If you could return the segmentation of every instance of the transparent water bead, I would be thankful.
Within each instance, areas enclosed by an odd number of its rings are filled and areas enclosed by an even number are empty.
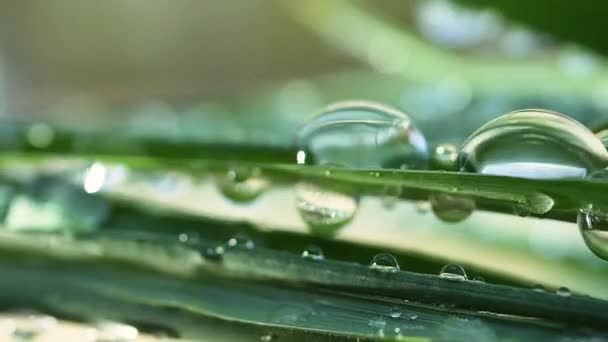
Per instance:
[[[608,162],[608,154],[600,139],[584,126],[568,116],[555,112],[537,109],[530,109],[512,112],[501,116],[485,124],[471,135],[463,144],[459,159],[460,168],[464,171],[495,175],[540,179],[581,178],[595,170],[604,168]]]
[[[577,219],[579,230],[587,247],[597,256],[605,260],[608,260],[608,210],[605,209],[595,208],[591,205],[580,210]]]
[[[567,297],[571,296],[571,291],[566,287],[561,287],[557,289],[556,294],[563,297]]]
[[[242,234],[238,234],[233,237],[230,238],[227,243],[227,247],[229,248],[233,248],[238,247],[248,249],[253,249],[255,246],[254,242],[246,235]]]
[[[450,144],[441,144],[436,146],[434,150],[431,159],[431,163],[434,169],[446,170],[449,171],[458,169],[457,161],[458,157],[458,149],[454,145]]]
[[[400,270],[399,264],[394,256],[388,253],[381,253],[376,255],[375,255],[370,263],[370,268],[375,270],[391,272],[396,272]]]
[[[307,245],[302,253],[302,258],[318,261],[323,260],[324,256],[323,252],[321,248],[315,245]]]
[[[298,141],[299,151],[297,155],[297,164],[306,164],[323,165],[330,164],[353,168],[365,168],[372,169],[387,168],[400,169],[404,164],[409,168],[426,168],[428,156],[428,148],[426,140],[422,134],[413,124],[408,115],[394,108],[370,101],[346,101],[332,104],[326,107],[301,128],[298,134]]]
[[[250,168],[242,167],[240,168],[233,168],[227,171],[224,175],[217,178],[217,185],[222,194],[231,200],[238,203],[244,203],[253,201],[266,190],[270,187],[270,182],[265,178],[261,176],[261,170],[257,168]]]
[[[475,208],[475,201],[469,197],[449,194],[445,193],[435,193],[430,196],[429,200],[431,205],[431,208],[436,217],[446,222],[454,223],[459,222],[469,217]]]
[[[463,267],[457,264],[448,264],[442,268],[440,272],[439,277],[452,280],[467,280],[467,276],[465,271]]]
[[[350,196],[336,192],[323,189],[315,185],[306,183],[299,183],[294,186],[294,190],[296,199],[296,207],[301,217],[310,228],[313,234],[324,236],[332,236],[343,226],[351,220],[356,212],[358,207],[358,200]]]

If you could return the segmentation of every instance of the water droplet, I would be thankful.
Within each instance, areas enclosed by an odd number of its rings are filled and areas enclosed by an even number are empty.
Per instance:
[[[222,194],[231,200],[238,203],[244,203],[253,201],[260,195],[270,187],[270,182],[265,178],[261,176],[261,170],[257,168],[251,168],[241,167],[239,168],[233,168],[227,171],[227,173],[221,177],[218,177],[217,182],[218,187]]]
[[[457,264],[448,264],[442,268],[440,272],[439,277],[451,280],[466,280],[467,276],[465,271],[463,267]]]
[[[401,196],[402,191],[401,187],[397,186],[385,186],[384,191],[384,193],[382,199],[382,206],[387,209],[392,209],[397,203],[399,199],[399,196]]]
[[[331,236],[335,234],[337,230],[343,226],[351,220],[356,212],[358,207],[358,201],[353,197],[333,191],[326,190],[314,185],[306,183],[300,183],[295,185],[294,189],[296,198],[296,207],[301,217],[310,228],[312,233],[322,236]]]
[[[55,135],[54,129],[50,126],[44,123],[34,123],[27,128],[26,135],[27,140],[30,145],[36,148],[44,148],[49,146],[53,142]]]
[[[322,251],[321,248],[315,245],[308,245],[304,250],[302,254],[302,258],[318,261],[325,259]]]
[[[532,288],[533,291],[537,292],[541,292],[541,293],[545,292],[545,290],[543,286],[539,284],[535,284]]]
[[[533,213],[539,215],[545,214],[551,210],[554,204],[554,200],[550,197],[544,194],[540,193],[533,193],[525,196],[525,200],[513,204],[513,210],[515,214],[522,217],[526,217]]]
[[[563,297],[567,297],[571,296],[571,291],[566,287],[561,287],[557,289],[556,294]]]
[[[444,170],[457,170],[458,166],[457,164],[458,154],[458,149],[454,145],[450,144],[440,144],[434,149],[431,161],[432,166],[437,169]]]
[[[221,261],[224,253],[225,252],[224,247],[220,246],[214,247],[216,248],[210,247],[206,248],[203,254],[204,258],[208,260],[216,262]]]
[[[590,206],[580,210],[577,219],[579,230],[588,248],[597,256],[605,260],[608,260],[608,210],[603,210]]]
[[[475,208],[475,201],[469,197],[449,194],[445,193],[435,193],[430,196],[431,207],[435,216],[442,220],[442,221],[454,223],[459,222],[469,217]]]
[[[608,155],[602,141],[584,126],[573,119],[562,114],[544,110],[530,109],[508,113],[488,122],[471,135],[463,145],[460,157],[460,168],[465,171],[496,175],[541,179],[581,178],[591,172],[606,167]]]
[[[375,270],[391,272],[396,272],[400,270],[399,265],[397,261],[394,256],[388,253],[381,253],[374,256],[370,264],[370,268]]]
[[[271,333],[267,334],[266,334],[260,337],[260,341],[265,342],[269,342],[275,340],[275,335]]]
[[[183,243],[184,243],[188,242],[189,238],[187,234],[185,233],[180,233],[178,236],[178,240]]]
[[[485,283],[485,279],[483,277],[479,276],[475,276],[472,280],[478,282]]]
[[[238,234],[233,237],[230,238],[227,243],[228,248],[241,247],[247,249],[253,249],[255,246],[254,242],[247,236],[243,234]]]
[[[301,128],[298,135],[298,142],[300,150],[297,155],[298,164],[312,164],[316,165],[337,164],[345,167],[374,169],[389,168],[399,169],[402,164],[407,163],[409,167],[420,168],[426,168],[428,156],[428,149],[426,139],[414,126],[406,114],[396,109],[377,103],[366,101],[346,101],[332,104],[328,106]]]
[[[389,314],[391,318],[398,318],[402,316],[402,312],[399,308],[395,307],[396,308],[392,308]]]
[[[97,332],[97,341],[113,341],[118,342],[135,340],[138,336],[139,332],[135,327],[122,323],[110,321],[103,321],[96,324]]]

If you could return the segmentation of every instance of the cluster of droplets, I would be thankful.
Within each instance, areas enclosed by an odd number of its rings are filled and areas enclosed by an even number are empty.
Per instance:
[[[459,148],[446,142],[429,148],[424,136],[415,126],[409,116],[397,109],[373,102],[359,101],[347,101],[329,105],[302,127],[298,135],[297,163],[331,167],[371,170],[432,169],[534,179],[590,178],[602,181],[608,174],[604,169],[608,164],[608,131],[602,131],[596,135],[580,123],[565,115],[551,111],[534,109],[517,111],[505,114],[485,124],[472,134]],[[304,183],[295,187],[296,207],[305,222],[315,234],[330,235],[352,220],[357,211],[359,198],[329,189],[329,185],[323,186]],[[474,198],[463,194],[455,185],[444,192],[433,192],[429,198],[430,206],[436,217],[447,222],[460,222],[472,214],[476,206]],[[581,233],[589,248],[600,257],[608,260],[608,211],[590,206],[581,209],[578,220]],[[550,211],[556,202],[549,194],[531,191],[514,200],[513,211],[518,216],[543,215]],[[392,208],[405,189],[386,185],[383,203],[385,207]],[[380,172],[372,171],[373,176],[380,177]]]

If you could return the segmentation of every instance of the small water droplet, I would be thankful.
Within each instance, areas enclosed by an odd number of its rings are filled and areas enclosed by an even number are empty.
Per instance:
[[[485,279],[483,277],[479,276],[475,276],[472,280],[478,282],[485,283]]]
[[[240,247],[242,248],[249,249],[253,249],[255,246],[254,242],[246,235],[242,234],[238,234],[233,237],[230,238],[227,243],[228,248]]]
[[[276,339],[274,334],[270,333],[271,334],[266,334],[260,337],[260,341],[264,342],[268,342],[273,341]]]
[[[257,168],[240,167],[228,170],[226,174],[217,178],[217,185],[222,194],[231,200],[238,203],[246,203],[254,200],[270,187],[270,182],[261,175],[261,170]]]
[[[360,168],[375,169],[390,168],[397,169],[406,162],[410,167],[425,168],[427,163],[428,155],[428,149],[426,139],[413,125],[409,117],[404,113],[396,109],[381,104],[368,101],[346,101],[332,104],[326,107],[317,115],[302,127],[298,134],[299,151],[297,155],[298,163],[312,164],[316,165],[337,164],[351,168]]]
[[[139,332],[135,327],[122,323],[110,321],[101,321],[96,324],[97,332],[97,341],[110,341],[119,342],[135,340],[138,336]]]
[[[358,207],[358,201],[353,197],[333,191],[323,189],[315,185],[304,183],[295,184],[294,190],[296,198],[296,207],[300,215],[304,221],[309,227],[312,233],[322,236],[331,236],[335,234],[337,230],[346,224],[352,219],[356,212]]]
[[[213,247],[209,247],[204,250],[203,256],[208,260],[216,262],[221,261],[224,253],[225,252],[224,247],[220,246],[218,246],[214,248]]]
[[[469,217],[475,208],[475,201],[469,197],[444,193],[435,193],[430,196],[431,207],[435,216],[443,221],[453,223],[459,222]]]
[[[449,171],[458,169],[457,161],[458,157],[458,149],[454,145],[450,144],[439,144],[434,150],[431,161],[432,167],[441,170],[445,170]]]
[[[189,237],[188,236],[186,233],[180,233],[178,236],[178,240],[183,243],[189,242],[188,241]]]
[[[390,272],[396,272],[400,270],[399,264],[398,263],[394,256],[388,253],[381,253],[374,256],[370,264],[370,268],[376,270]]]
[[[533,291],[537,292],[541,292],[541,293],[545,292],[545,290],[543,286],[539,284],[535,284],[532,288]]]
[[[401,187],[397,186],[385,186],[383,195],[382,200],[382,206],[387,209],[392,209],[397,203],[401,195],[402,191]]]
[[[402,312],[399,308],[395,307],[396,308],[392,308],[389,314],[391,318],[398,318],[402,316]]]
[[[321,248],[315,245],[308,245],[304,250],[302,254],[302,258],[318,261],[325,259],[322,251]]]
[[[603,169],[608,162],[608,155],[600,139],[580,123],[565,115],[551,111],[530,109],[508,113],[488,122],[472,134],[463,145],[459,161],[461,169],[465,171],[496,175],[540,179],[581,178],[594,170]]]
[[[45,148],[49,146],[53,141],[55,137],[55,132],[53,128],[47,124],[43,123],[34,123],[27,128],[26,135],[27,140],[30,145],[36,148]]]
[[[448,264],[442,268],[439,274],[439,277],[451,280],[456,280],[460,281],[463,280],[467,280],[467,276],[465,271],[463,267],[457,264]]]
[[[557,289],[556,294],[563,297],[567,297],[571,296],[571,291],[566,287],[561,287]]]
[[[604,210],[590,205],[579,211],[577,222],[580,232],[587,247],[597,256],[605,260],[608,260],[608,210]]]

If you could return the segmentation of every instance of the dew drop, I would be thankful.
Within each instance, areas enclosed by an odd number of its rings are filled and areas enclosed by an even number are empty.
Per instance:
[[[532,214],[542,215],[548,212],[553,208],[554,204],[554,200],[550,197],[544,194],[540,193],[533,193],[525,196],[525,199],[517,203],[513,204],[513,210],[515,214],[522,217],[526,217]]]
[[[187,234],[185,233],[180,233],[178,236],[178,240],[183,243],[184,243],[188,242],[189,238]]]
[[[543,293],[545,292],[545,290],[543,286],[539,284],[535,284],[532,288],[533,291]]]
[[[535,109],[530,109],[508,113],[488,122],[472,134],[463,145],[459,160],[460,167],[464,171],[495,175],[540,179],[581,178],[593,171],[604,168],[608,161],[608,154],[600,139],[584,126],[568,116],[550,111]]]
[[[260,339],[260,341],[264,342],[268,342],[276,340],[275,339],[275,335],[270,333],[271,334],[266,334],[261,336]]]
[[[298,134],[298,144],[300,149],[297,155],[298,164],[312,164],[316,165],[337,164],[350,168],[382,169],[387,168],[399,169],[401,165],[407,163],[410,168],[426,168],[428,156],[428,149],[426,140],[419,130],[414,126],[408,115],[396,109],[378,103],[367,101],[346,101],[332,104],[326,107],[301,128]]]
[[[388,272],[396,272],[400,270],[399,265],[397,261],[394,256],[388,253],[381,253],[374,256],[370,264],[370,268],[376,270]]]
[[[589,206],[580,210],[577,219],[579,230],[587,247],[597,256],[605,260],[608,260],[608,211]]]
[[[266,178],[262,177],[260,169],[256,168],[233,168],[227,171],[225,175],[217,178],[217,185],[222,194],[234,202],[239,203],[246,203],[254,200],[270,187],[270,183]]]
[[[247,236],[243,234],[238,234],[233,237],[230,238],[227,243],[228,248],[233,248],[238,247],[248,249],[253,249],[255,246],[254,242]]]
[[[449,171],[458,169],[457,161],[458,157],[458,149],[454,145],[450,144],[441,144],[436,146],[433,152],[431,160],[431,165],[436,169],[445,170]]]
[[[478,282],[485,283],[485,279],[483,277],[479,276],[475,276],[472,280]]]
[[[97,332],[97,341],[115,341],[119,342],[135,340],[138,336],[139,332],[135,327],[122,323],[110,321],[103,321],[96,324]]]
[[[333,191],[323,189],[315,185],[304,183],[299,183],[294,186],[294,190],[296,199],[296,207],[301,217],[308,226],[313,234],[321,236],[333,236],[338,230],[352,219],[356,212],[358,207],[358,201],[353,197]]]
[[[392,308],[389,314],[391,318],[398,318],[402,316],[402,312],[399,308],[395,307],[396,308]]]
[[[39,148],[45,148],[49,146],[53,141],[55,137],[55,132],[53,128],[47,124],[43,123],[34,123],[27,128],[26,135],[27,140],[32,147]]]
[[[391,209],[395,207],[399,200],[399,196],[401,196],[402,191],[401,187],[397,186],[385,186],[383,193],[382,202],[381,201],[382,205],[385,209]]]
[[[447,194],[448,193],[433,193],[430,197],[431,208],[436,217],[446,222],[454,223],[462,221],[470,216],[475,208],[475,202],[472,198],[464,196]]]
[[[557,289],[556,294],[563,297],[567,297],[571,296],[571,291],[566,287],[561,287]]]
[[[467,280],[467,276],[465,271],[463,267],[457,264],[448,264],[442,268],[439,274],[439,277],[451,280]]]
[[[304,250],[302,254],[302,258],[318,261],[325,259],[322,251],[321,248],[315,245],[308,245]]]
[[[220,246],[216,246],[218,247],[209,247],[205,249],[203,255],[206,259],[214,262],[218,262],[222,260],[224,252],[225,252],[224,247]]]

